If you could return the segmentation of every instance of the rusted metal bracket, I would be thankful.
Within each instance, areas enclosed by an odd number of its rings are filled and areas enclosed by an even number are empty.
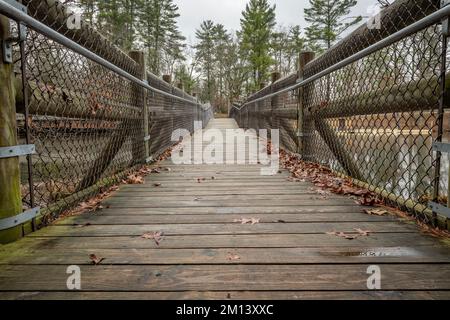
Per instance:
[[[3,40],[1,41],[3,57],[2,58],[4,63],[7,64],[12,64],[13,60],[12,55],[12,41],[8,40]]]
[[[34,144],[29,144],[31,145],[22,145],[6,147],[1,147],[0,150],[0,159],[4,158],[8,158],[24,156],[34,154],[36,153],[36,149]]]
[[[37,207],[32,209],[25,211],[18,215],[2,219],[0,219],[0,230],[5,230],[10,229],[27,222],[34,219],[38,215],[40,211],[40,207]]]
[[[438,152],[450,154],[450,144],[448,143],[437,142],[433,143],[433,148],[432,146],[433,151],[438,151]]]
[[[3,62],[6,64],[13,64],[13,47],[14,43],[26,40],[27,30],[26,26],[22,23],[18,21],[18,38],[12,38],[5,40],[1,41],[1,46],[3,58]],[[13,0],[5,0],[6,3],[27,14],[27,7],[17,1]]]
[[[448,219],[450,219],[450,208],[444,206],[435,202],[429,202],[429,207],[432,211],[445,217]]]

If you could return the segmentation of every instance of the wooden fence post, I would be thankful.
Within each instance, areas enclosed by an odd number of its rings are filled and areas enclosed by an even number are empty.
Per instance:
[[[279,100],[279,96],[274,96],[271,100],[271,107],[269,119],[270,129],[280,129],[278,121],[275,121],[275,116],[274,111],[276,108]],[[273,93],[276,91],[274,87],[274,83],[281,79],[281,73],[276,71],[271,74],[271,82],[272,80],[271,87],[271,93]],[[269,129],[269,133],[270,135],[270,131]]]
[[[0,147],[6,147],[18,145],[17,137],[16,114],[13,64],[5,64],[3,60],[3,52],[0,52]],[[11,217],[22,213],[22,204],[21,193],[19,157],[0,159],[0,219]],[[23,236],[22,226],[17,226],[7,230],[0,231],[0,243],[6,243],[14,241]],[[10,36],[10,20],[0,14],[0,42],[7,40]]]
[[[172,78],[171,75],[163,75],[163,81],[164,81],[169,84],[173,83],[172,82]]]
[[[314,122],[315,128],[336,158],[342,166],[348,175],[362,181],[364,180],[363,175],[360,171],[350,155],[345,151],[345,145],[342,145],[339,137],[325,120],[315,117]],[[299,94],[298,123],[299,149],[298,153],[301,153],[303,159],[305,158],[304,151],[309,152],[309,148],[305,148],[305,143],[309,138],[305,139],[305,131],[307,131],[304,127],[305,123],[304,118],[304,110],[305,98],[309,94],[304,88],[300,88]],[[304,71],[306,64],[313,60],[315,56],[313,52],[305,52],[300,54],[299,61],[299,78],[304,79]]]
[[[138,103],[142,104],[143,112],[143,121],[144,143],[144,152],[145,160],[149,159],[150,155],[150,145],[148,137],[149,137],[149,112],[147,104],[147,90],[140,87],[137,88],[138,98]],[[129,51],[129,56],[138,63],[141,71],[140,77],[142,81],[147,81],[146,61],[144,52],[140,51]]]
[[[297,153],[302,155],[304,158],[304,137],[305,133],[304,122],[304,102],[305,92],[303,87],[300,87],[298,94],[298,106],[297,127],[298,131],[297,132],[298,139],[297,146]],[[298,78],[303,80],[304,76],[304,70],[306,65],[315,58],[315,52],[302,52],[299,56],[299,61]]]

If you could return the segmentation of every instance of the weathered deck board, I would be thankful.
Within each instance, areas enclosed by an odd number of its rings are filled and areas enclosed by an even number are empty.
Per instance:
[[[367,274],[368,264],[344,265],[236,265],[173,265],[167,266],[155,265],[132,265],[122,266],[118,265],[80,266],[83,277],[83,291],[177,291],[200,290],[212,291],[219,290],[252,291],[305,290],[327,290],[334,288],[341,290],[367,290]],[[450,287],[450,268],[446,268],[439,264],[387,264],[381,266],[383,273],[383,290],[444,290]],[[46,289],[52,291],[61,291],[66,290],[67,275],[65,266],[43,265],[34,266],[12,265],[0,266],[2,285],[2,290],[11,291],[32,291]]]
[[[343,300],[366,300],[370,299],[385,300],[439,300],[448,299],[448,291],[364,291],[199,291],[169,292],[164,291],[158,292],[93,292],[69,292],[65,291],[43,292],[36,291],[32,292],[27,292],[19,291],[2,293],[2,298],[9,300],[51,300],[55,299],[60,300],[136,300],[312,300],[323,299],[328,300],[332,299]]]
[[[450,263],[450,257],[446,251],[438,248],[402,247],[371,248],[367,247],[348,247],[344,248],[334,247],[312,248],[279,248],[270,251],[265,248],[210,248],[188,249],[165,249],[161,248],[149,249],[98,249],[94,251],[97,256],[106,257],[103,264],[108,265],[171,265],[175,264],[192,265],[204,264],[209,265],[250,264],[265,264],[269,265],[282,264],[359,264],[364,263],[375,264],[398,263]],[[58,249],[27,250],[23,250],[2,259],[0,264],[29,265],[90,265],[91,261],[87,257],[92,253],[90,249]],[[229,254],[240,256],[238,260],[229,260]]]
[[[273,176],[260,176],[261,165],[176,165],[168,161],[158,165],[160,173],[151,174],[143,185],[124,185],[110,198],[104,201],[102,210],[64,219],[17,242],[0,248],[0,299],[321,299],[450,299],[450,241],[421,234],[414,224],[403,222],[393,216],[371,216],[364,213],[364,209],[349,197],[318,194],[310,183],[288,181],[289,174],[284,171]],[[82,272],[82,292],[69,292],[66,286],[67,277],[66,268],[71,265],[80,265]],[[382,273],[382,290],[370,292],[367,288],[367,269],[371,264],[380,266]],[[370,231],[369,235],[350,240],[328,234],[333,231],[355,233],[357,228]],[[227,118],[211,122],[211,126],[222,130],[235,127],[235,123]],[[160,243],[140,237],[145,233],[161,231],[165,234]],[[89,258],[90,253],[104,258],[100,266],[92,266]],[[259,223],[242,225],[233,221],[244,218],[260,219]]]
[[[241,219],[244,215],[230,214],[227,215],[223,214],[219,215],[205,214],[201,215],[197,214],[187,215],[189,214],[181,215],[177,214],[169,215],[130,215],[84,215],[65,219],[57,222],[57,225],[132,225],[167,224],[202,224],[229,223],[237,219]],[[395,221],[395,217],[386,216],[380,217],[365,215],[356,215],[353,213],[318,213],[316,214],[251,214],[252,217],[260,220],[260,223],[287,223],[310,222],[368,222]]]
[[[152,241],[144,241],[139,237],[134,236],[114,237],[55,237],[29,238],[21,242],[18,247],[13,248],[31,247],[36,250],[47,248],[52,248],[59,249],[63,248],[72,249],[85,248],[94,250],[97,249],[119,249],[174,248],[269,248],[292,247],[335,247],[346,248],[350,246],[355,247],[365,247],[369,248],[388,247],[394,247],[398,246],[405,247],[413,244],[415,246],[432,247],[441,245],[436,240],[429,237],[424,237],[415,233],[387,233],[383,234],[374,234],[369,237],[361,237],[351,241],[345,239],[323,234],[267,234],[263,235],[259,234],[245,235],[198,235],[166,236],[159,246]]]
[[[355,229],[369,230],[373,233],[405,233],[414,232],[416,228],[411,225],[407,225],[396,222],[342,222],[334,223],[330,222],[312,223],[259,223],[254,225],[248,224],[233,223],[208,224],[181,224],[137,225],[93,225],[84,227],[72,226],[49,226],[40,232],[30,235],[30,237],[62,237],[111,236],[141,236],[148,232],[154,232],[163,231],[165,236],[180,235],[210,235],[227,234],[231,235],[244,234],[322,234],[336,231],[350,233],[355,233]]]
[[[130,209],[126,208],[109,208],[91,213],[95,216],[106,215],[148,215],[165,214],[169,215],[178,214],[183,214],[187,215],[196,214],[211,214],[218,215],[235,214],[246,215],[259,213],[262,214],[284,214],[288,213],[293,214],[335,213],[343,213],[347,212],[364,214],[363,208],[354,204],[350,206],[340,206],[336,205],[328,206],[306,206],[284,207],[259,207],[261,206],[253,207],[198,207],[156,208],[134,208]]]

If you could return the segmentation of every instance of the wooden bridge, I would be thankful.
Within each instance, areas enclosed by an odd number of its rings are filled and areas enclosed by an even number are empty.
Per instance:
[[[66,6],[55,0],[0,0],[0,40],[3,44],[0,67],[0,299],[410,299],[450,299],[450,242],[448,233],[433,227],[450,228],[450,113],[448,61],[448,34],[441,24],[450,18],[450,6],[441,7],[440,0],[396,0],[380,14],[380,29],[364,24],[316,59],[313,52],[298,52],[298,69],[289,76],[273,72],[271,85],[250,80],[242,84],[247,97],[237,93],[242,102],[233,104],[228,118],[214,119],[211,104],[202,104],[193,92],[184,92],[182,82],[173,87],[170,76],[159,77],[149,72],[144,51],[123,52],[86,22],[72,30],[67,23],[73,16]],[[230,140],[216,141],[213,146],[225,149],[225,159],[243,157],[247,162],[178,164],[170,159],[154,164],[178,139],[173,133],[195,133],[191,144],[196,152],[206,147],[199,139],[205,126],[218,132],[239,128],[252,129],[249,141],[230,149]],[[305,167],[283,168],[269,176],[260,174],[266,164],[248,161],[257,157],[247,144],[259,142],[255,130],[276,130],[270,141],[279,133],[280,146]],[[370,203],[341,192],[326,192],[334,187],[344,192],[344,186],[370,195]],[[123,179],[131,180],[131,184],[121,184],[100,204],[89,202]],[[317,182],[319,171],[340,176],[330,184]],[[390,204],[394,209],[381,210],[360,204]],[[140,170],[148,170],[145,182],[132,175]],[[67,216],[77,205],[86,212]]]
[[[15,243],[0,247],[0,298],[5,299],[202,299],[309,299],[313,298],[378,299],[415,299],[450,298],[450,242],[421,233],[414,223],[401,221],[394,216],[375,216],[364,213],[364,208],[348,197],[336,195],[323,196],[316,193],[311,183],[289,181],[290,174],[283,170],[274,176],[266,177],[260,174],[261,165],[174,165],[169,159],[159,164],[160,172],[149,175],[144,184],[123,185],[95,211],[64,219]],[[67,267],[75,265],[81,268],[81,290],[69,290]],[[368,290],[369,266],[378,266],[381,273],[381,290]],[[233,119],[211,120],[209,127],[222,130],[238,127]],[[351,240],[336,236],[332,232],[354,233],[357,229],[370,230],[370,234]]]

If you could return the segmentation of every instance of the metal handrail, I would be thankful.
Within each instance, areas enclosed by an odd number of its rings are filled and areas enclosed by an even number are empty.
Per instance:
[[[91,60],[116,73],[134,83],[148,90],[165,96],[174,99],[192,104],[199,105],[199,103],[194,101],[177,96],[158,89],[151,86],[144,81],[139,79],[108,61],[85,48],[37,20],[2,0],[0,0],[0,13],[18,22],[22,23],[53,40],[79,54]]]
[[[257,102],[262,101],[305,86],[310,83],[345,67],[386,47],[402,39],[428,27],[440,21],[446,17],[450,16],[450,6],[446,6],[414,23],[368,47],[349,57],[318,73],[293,85],[278,91],[253,100],[245,103],[239,107],[233,106],[234,109],[241,110],[246,106]]]

